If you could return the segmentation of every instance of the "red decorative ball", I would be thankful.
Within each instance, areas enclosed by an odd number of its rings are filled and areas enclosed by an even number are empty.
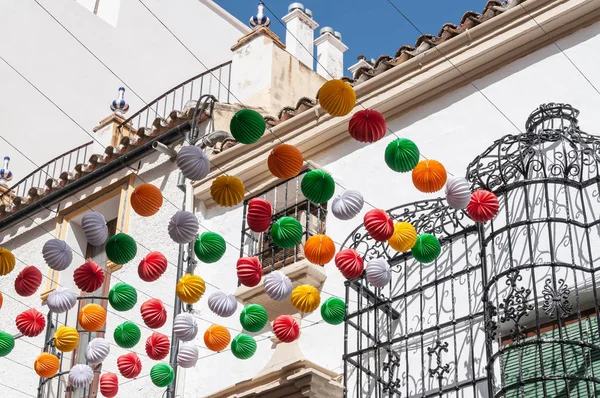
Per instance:
[[[356,112],[350,120],[348,130],[351,137],[360,142],[371,143],[375,142],[383,138],[386,134],[387,126],[384,116],[378,111],[366,109]]]
[[[263,199],[258,198],[254,198],[248,203],[247,214],[247,219],[248,227],[253,231],[258,233],[263,232],[267,230],[271,224],[271,218],[273,210],[271,204],[267,201]]]
[[[26,297],[33,295],[38,289],[42,282],[42,275],[41,271],[34,266],[27,266],[21,270],[14,282],[15,289],[18,295]]]
[[[151,252],[145,257],[140,262],[138,268],[138,274],[141,279],[146,282],[152,282],[157,280],[166,271],[168,264],[166,257],[160,252]]]
[[[137,377],[141,372],[142,368],[142,364],[137,354],[131,351],[130,353],[119,356],[117,360],[117,366],[119,370],[123,377],[131,379]]]
[[[169,353],[170,349],[170,343],[168,337],[162,334],[155,332],[147,338],[145,345],[145,349],[147,354],[150,359],[157,360],[161,360],[165,358]]]
[[[238,259],[236,267],[237,271],[237,275],[240,282],[244,285],[248,287],[253,287],[259,284],[261,280],[262,276],[262,266],[258,257],[243,257]]]
[[[489,221],[494,218],[498,211],[499,207],[499,201],[496,195],[491,192],[484,190],[478,190],[472,193],[470,201],[466,208],[467,213],[474,221],[483,223]]]
[[[292,316],[288,315],[282,315],[275,318],[272,327],[273,331],[277,338],[282,342],[286,343],[290,343],[299,338],[300,332],[299,326],[296,320]]]
[[[165,308],[161,300],[154,298],[144,302],[141,306],[140,310],[142,318],[146,326],[152,329],[156,329],[162,327],[166,322],[167,317],[167,313]]]
[[[366,213],[364,217],[364,225],[371,237],[377,241],[386,241],[391,238],[394,232],[394,228],[393,221],[386,211],[379,209],[373,209]]]
[[[33,337],[37,336],[43,332],[46,325],[46,321],[44,315],[35,309],[30,309],[23,312],[16,317],[16,325],[19,332],[28,337]]]
[[[334,259],[336,266],[345,278],[349,279],[353,279],[357,278],[363,274],[364,268],[364,262],[362,257],[356,250],[352,249],[344,249],[337,253]]]
[[[103,396],[107,398],[112,398],[116,396],[118,392],[118,386],[119,384],[117,375],[113,373],[104,373],[100,378],[100,391]]]
[[[101,287],[104,281],[104,272],[100,266],[94,262],[90,260],[79,267],[74,271],[73,275],[74,281],[78,288],[83,291],[91,293],[95,291]]]

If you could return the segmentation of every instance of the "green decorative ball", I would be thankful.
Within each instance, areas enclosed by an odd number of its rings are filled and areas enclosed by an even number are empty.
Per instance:
[[[243,309],[240,315],[240,322],[242,326],[246,331],[254,333],[254,332],[258,332],[264,328],[268,320],[268,316],[265,308],[260,305],[256,304],[250,304]]]
[[[130,236],[124,233],[118,233],[107,240],[105,248],[106,254],[109,260],[116,264],[124,264],[132,260],[135,256],[137,252],[137,246],[135,240]]]
[[[409,172],[418,164],[420,153],[418,147],[411,140],[404,138],[399,138],[389,143],[385,151],[385,162],[391,169],[397,172]]]
[[[120,347],[125,348],[131,348],[135,346],[139,341],[141,337],[141,333],[139,327],[134,323],[130,321],[126,321],[116,327],[113,336],[115,341]]]
[[[325,203],[333,197],[335,189],[335,183],[332,177],[326,172],[322,170],[312,170],[305,174],[301,183],[301,191],[306,198],[315,203]]]
[[[154,365],[151,369],[150,373],[151,381],[158,387],[166,387],[172,383],[174,379],[174,370],[170,365],[162,363]]]
[[[195,253],[199,260],[205,263],[214,263],[221,259],[226,250],[226,242],[222,236],[213,232],[204,232],[195,240],[194,249]]]
[[[274,243],[281,248],[291,248],[299,244],[302,239],[303,235],[302,227],[299,221],[289,216],[284,216],[274,222],[271,228],[271,236]]]
[[[344,321],[346,309],[346,306],[344,301],[336,297],[331,297],[322,304],[321,309],[321,315],[324,321],[329,324],[336,325],[340,324]]]
[[[266,123],[263,117],[256,111],[248,109],[240,109],[232,118],[230,124],[230,130],[233,137],[239,142],[243,144],[252,144],[258,141],[263,135],[266,129]]]
[[[231,345],[231,350],[233,354],[236,358],[244,360],[249,358],[253,356],[257,348],[257,344],[254,338],[245,334],[240,333],[232,340]]]
[[[425,264],[433,262],[439,255],[441,251],[441,246],[439,241],[434,235],[425,233],[418,236],[415,244],[412,249],[412,253],[414,258],[418,261]]]
[[[110,304],[115,310],[120,311],[128,311],[134,307],[137,301],[137,292],[134,287],[128,284],[122,282],[118,282],[109,292],[108,299]]]
[[[11,353],[15,345],[15,343],[14,339],[12,335],[8,333],[0,331],[0,357],[3,357]]]

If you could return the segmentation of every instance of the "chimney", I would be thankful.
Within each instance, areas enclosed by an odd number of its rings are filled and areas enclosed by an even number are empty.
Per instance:
[[[364,55],[360,55],[356,58],[358,62],[348,68],[348,70],[353,75],[351,76],[355,76],[357,71],[362,68],[373,69],[374,61],[375,60],[371,60],[371,62],[367,61],[365,56]]]
[[[320,35],[314,42],[317,48],[317,73],[328,80],[341,78],[344,74],[343,69],[343,54],[349,48],[342,43],[342,37],[341,33],[335,31],[330,27],[325,27],[320,30]]]
[[[295,2],[288,7],[288,14],[283,17],[282,21],[286,23],[286,34],[285,43],[287,51],[305,65],[312,70],[314,53],[313,47],[314,35],[314,30],[319,26],[312,18],[312,11],[304,8],[304,4]]]
[[[11,171],[9,169],[10,156],[4,156],[3,166],[0,170],[0,186],[2,186],[8,188],[8,183],[12,180],[13,176]]]

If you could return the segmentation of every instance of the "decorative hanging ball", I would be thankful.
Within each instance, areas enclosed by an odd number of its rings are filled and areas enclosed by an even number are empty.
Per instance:
[[[293,248],[301,242],[303,235],[302,227],[299,221],[292,217],[288,216],[284,216],[274,222],[271,228],[271,237],[276,246],[283,248]]]
[[[158,280],[166,271],[168,264],[166,257],[160,252],[149,252],[140,262],[138,268],[138,274],[141,279],[146,282],[152,282]]]
[[[335,183],[330,174],[322,170],[312,170],[307,173],[304,176],[301,183],[301,190],[303,195],[312,202],[320,204],[325,203],[333,197],[335,189]]]
[[[290,297],[292,305],[299,311],[305,313],[310,313],[316,310],[320,303],[320,294],[318,290],[314,287],[310,285],[306,284],[295,287],[292,292]]]
[[[103,338],[97,337],[88,343],[85,352],[85,357],[88,363],[92,365],[96,365],[102,363],[108,356],[110,352],[110,346],[109,341]]]
[[[34,369],[38,375],[43,378],[49,378],[54,376],[58,372],[60,364],[58,357],[46,352],[42,352],[36,359],[34,363]]]
[[[388,263],[385,259],[380,258],[376,258],[368,262],[365,270],[367,279],[369,283],[376,287],[381,288],[385,287],[389,283],[391,279],[391,274],[390,267]]]
[[[226,251],[226,242],[222,236],[214,232],[203,232],[196,240],[194,244],[194,251],[199,260],[205,263],[214,263],[220,260]]]
[[[76,285],[82,291],[90,293],[99,289],[102,285],[105,277],[104,272],[100,266],[90,259],[88,261],[76,269],[73,274],[73,278]]]
[[[240,315],[240,322],[243,328],[247,331],[253,333],[258,332],[264,328],[268,320],[268,316],[265,308],[260,305],[256,304],[248,304],[242,311]]]
[[[130,353],[119,356],[117,360],[117,366],[119,371],[123,377],[130,379],[137,377],[141,372],[142,368],[142,364],[137,354],[131,351]]]
[[[166,387],[172,383],[174,379],[174,372],[173,368],[169,365],[164,363],[155,364],[151,369],[150,377],[153,384],[158,387]]]
[[[349,114],[356,104],[356,94],[352,86],[348,83],[339,79],[335,79],[326,82],[319,90],[317,94],[317,98],[323,110],[332,116],[340,117]]]
[[[69,383],[71,387],[75,389],[82,388],[86,387],[90,385],[93,379],[94,375],[92,368],[88,365],[84,364],[77,364],[70,369],[68,377]]]
[[[133,308],[137,302],[137,293],[136,289],[132,286],[122,282],[118,282],[109,292],[108,299],[110,304],[112,308],[118,311],[127,311]]]
[[[141,332],[138,326],[134,323],[130,321],[126,321],[115,328],[113,335],[114,340],[120,347],[125,348],[131,348],[135,346],[139,341],[141,337]]]
[[[46,325],[46,321],[44,315],[35,309],[32,308],[21,313],[16,317],[16,325],[19,332],[28,337],[33,337],[37,336],[43,332]]]
[[[185,274],[178,282],[176,286],[176,293],[180,300],[188,304],[193,304],[199,301],[202,296],[206,290],[205,283],[201,277],[197,275],[189,274]]]
[[[405,252],[409,251],[413,247],[415,243],[417,238],[417,234],[416,230],[413,225],[407,222],[396,222],[394,225],[394,232],[392,236],[388,241],[389,246],[395,250],[399,252]]]
[[[266,123],[263,117],[257,112],[248,108],[237,111],[232,118],[230,124],[230,130],[233,137],[239,142],[243,144],[252,144],[258,141],[263,135],[266,129]]]
[[[199,352],[198,348],[194,345],[180,345],[178,352],[177,361],[179,366],[183,368],[191,368],[195,366],[198,360]]]
[[[203,179],[210,173],[210,162],[207,156],[203,150],[196,146],[184,146],[179,151],[177,155],[177,165],[184,176],[188,179],[194,181],[198,181]]]
[[[63,313],[71,309],[76,305],[77,301],[77,295],[73,292],[67,289],[61,288],[59,287],[48,295],[46,302],[48,307],[52,312],[57,313]]]
[[[112,373],[104,373],[100,378],[100,391],[103,396],[107,398],[114,398],[118,393],[118,389],[119,383],[117,374]]]
[[[378,141],[384,137],[387,130],[387,126],[385,118],[380,112],[373,110],[366,109],[356,112],[349,121],[348,131],[351,137],[359,142],[368,143],[372,143]]]
[[[209,350],[213,351],[218,352],[222,351],[227,348],[231,340],[231,336],[229,331],[224,326],[213,324],[205,331],[204,336],[204,340],[205,344]]]
[[[391,238],[394,233],[394,227],[393,220],[385,210],[379,209],[372,209],[365,214],[363,221],[364,221],[364,225],[367,231],[372,238],[377,241],[386,241]]]
[[[338,269],[346,279],[353,279],[357,278],[363,274],[364,268],[364,262],[361,255],[355,250],[350,248],[348,249],[343,249],[337,253],[334,260],[335,264]]]
[[[2,357],[6,356],[11,353],[14,348],[15,344],[14,338],[11,334],[1,331],[0,332],[0,357]]]
[[[419,235],[415,244],[412,249],[412,253],[414,258],[418,261],[425,264],[433,262],[439,255],[441,251],[441,246],[439,241],[434,235],[425,233]]]
[[[149,358],[153,360],[161,360],[165,358],[169,354],[170,348],[170,343],[168,338],[166,335],[154,332],[147,338],[145,345],[145,350]]]
[[[270,203],[266,200],[258,198],[253,198],[248,203],[246,220],[249,228],[253,231],[259,233],[267,231],[271,224],[271,219],[273,211]]]
[[[0,309],[2,308],[3,302],[3,296],[1,292],[0,293]]]
[[[101,306],[94,303],[90,303],[82,307],[78,315],[78,321],[80,326],[85,330],[89,332],[95,332],[101,329],[105,325],[106,321],[107,314],[105,309]]]
[[[469,203],[471,199],[471,191],[469,182],[464,178],[460,177],[449,178],[446,184],[446,188],[445,190],[447,203],[451,208],[459,210],[465,209]]]
[[[130,236],[124,233],[118,233],[107,240],[105,248],[106,254],[109,260],[116,264],[125,264],[133,259],[137,252],[137,246],[135,240]]]
[[[54,344],[56,348],[60,351],[65,352],[70,352],[74,350],[77,346],[79,342],[79,334],[75,328],[68,326],[59,326],[54,335]]]
[[[252,357],[255,353],[257,348],[257,344],[254,338],[245,334],[239,333],[231,342],[231,350],[233,354],[236,358],[244,360]]]
[[[300,330],[299,326],[297,322],[292,316],[288,315],[281,315],[276,317],[273,323],[272,328],[275,335],[281,342],[286,343],[290,343],[298,339],[300,334]]]
[[[186,211],[177,211],[170,220],[168,227],[168,233],[172,240],[179,244],[187,244],[193,241],[197,237],[199,229],[199,222],[197,218],[193,213]]]
[[[422,192],[429,193],[436,192],[442,189],[447,179],[447,174],[443,165],[439,162],[435,160],[424,160],[419,162],[412,172],[412,177],[413,183],[418,190]]]
[[[232,294],[221,291],[217,291],[210,296],[208,300],[208,306],[211,311],[217,315],[221,317],[229,317],[234,314],[237,308],[238,303],[234,295]]]
[[[17,294],[21,296],[26,297],[33,295],[38,289],[42,282],[42,274],[40,270],[34,266],[27,266],[23,268],[16,278],[14,284],[15,290]]]
[[[304,162],[302,154],[295,146],[284,144],[280,144],[274,148],[270,153],[267,160],[268,167],[271,173],[276,177],[285,180],[290,179],[297,176],[302,169]]]
[[[384,158],[388,167],[394,171],[402,173],[411,171],[415,168],[419,161],[420,152],[417,146],[411,140],[404,138],[398,138],[388,144],[385,151]]]
[[[162,327],[166,322],[167,317],[167,313],[165,308],[161,300],[154,298],[146,301],[141,305],[140,310],[143,322],[148,328],[155,329]]]
[[[321,315],[324,321],[329,324],[334,325],[340,324],[344,321],[346,312],[346,306],[343,300],[339,298],[335,297],[329,297],[321,306]]]
[[[497,196],[492,192],[484,190],[476,190],[472,195],[469,203],[466,208],[469,217],[476,222],[484,223],[493,219],[499,211],[499,201]]]
[[[244,197],[245,187],[241,179],[235,176],[221,175],[214,180],[210,188],[211,197],[218,205],[226,207],[231,207],[240,203]]]
[[[10,250],[0,247],[0,277],[9,274],[14,268],[16,264],[16,260],[15,257]]]
[[[163,198],[161,190],[152,184],[144,183],[136,187],[131,195],[130,202],[133,209],[137,214],[143,217],[148,217],[157,213],[160,209],[163,203]]]
[[[253,287],[259,284],[261,280],[262,276],[262,265],[257,257],[242,257],[237,260],[236,269],[239,282],[245,286],[249,287]]]
[[[68,268],[72,261],[73,255],[71,249],[65,241],[58,239],[51,239],[45,243],[42,249],[43,257],[48,267],[56,271],[62,271]]]
[[[196,337],[198,330],[198,326],[196,320],[192,314],[188,313],[181,313],[175,317],[174,322],[173,328],[173,332],[177,338],[183,341],[192,341]]]
[[[264,283],[264,288],[267,295],[272,299],[278,301],[282,301],[287,299],[290,295],[293,289],[293,285],[291,279],[286,275],[282,272],[277,270],[271,272],[265,276]]]
[[[330,262],[333,258],[335,254],[335,245],[332,239],[326,235],[318,234],[310,237],[306,242],[304,246],[304,255],[308,261],[316,265],[324,265]]]
[[[345,190],[342,194],[335,197],[332,203],[331,209],[334,216],[338,219],[346,221],[351,219],[360,213],[364,205],[364,200],[360,192],[353,190]]]
[[[93,211],[85,213],[82,219],[81,224],[84,235],[89,244],[95,246],[99,246],[104,245],[109,235],[108,229],[105,218],[101,213]]]

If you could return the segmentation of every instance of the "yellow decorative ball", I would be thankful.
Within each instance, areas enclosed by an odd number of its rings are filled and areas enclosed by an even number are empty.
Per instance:
[[[11,251],[7,249],[0,247],[0,275],[3,276],[9,274],[14,268],[16,264],[15,258]]]
[[[205,283],[201,277],[197,275],[185,274],[178,282],[176,288],[176,293],[179,298],[184,302],[189,304],[193,304],[199,301],[204,293],[206,288]]]
[[[397,222],[394,226],[394,231],[392,237],[388,241],[389,246],[395,250],[399,252],[406,252],[412,249],[416,242],[417,238],[417,233],[413,225],[407,222]]]
[[[66,352],[70,352],[74,350],[77,346],[79,342],[79,334],[75,328],[68,326],[60,326],[57,330],[54,335],[54,342],[55,346],[59,351]]]
[[[317,94],[317,97],[322,108],[329,114],[333,116],[344,116],[350,113],[356,104],[356,94],[352,86],[348,83],[339,79],[327,81],[320,89]]]
[[[245,187],[242,181],[238,177],[226,175],[223,175],[216,178],[213,182],[210,189],[211,196],[215,202],[221,206],[228,207],[234,206],[240,203],[244,197]]]
[[[299,311],[305,313],[309,313],[315,311],[319,307],[320,301],[320,294],[318,290],[314,287],[310,285],[306,284],[307,285],[301,285],[293,289],[290,298],[293,306]]]

